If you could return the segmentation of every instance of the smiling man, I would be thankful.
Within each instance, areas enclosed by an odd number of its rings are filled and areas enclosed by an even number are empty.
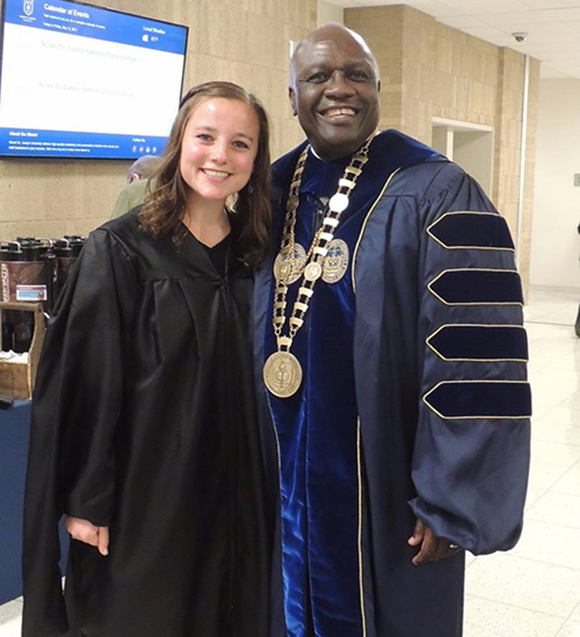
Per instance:
[[[462,634],[464,550],[479,554],[512,548],[520,535],[529,459],[530,390],[526,380],[527,341],[522,325],[522,291],[514,260],[514,246],[506,223],[474,180],[436,151],[394,130],[378,132],[380,81],[376,60],[361,37],[339,25],[325,25],[299,44],[292,60],[289,97],[308,139],[273,165],[274,251],[255,277],[256,365],[263,384],[260,392],[264,445],[271,450],[270,483],[279,486],[279,537],[274,576],[272,637],[456,637]]]
[[[379,70],[375,59],[362,38],[353,32],[329,26],[313,34],[298,45],[292,60],[290,95],[294,115],[298,115],[299,121],[311,144],[318,154],[328,160],[344,157],[358,150],[364,140],[376,130],[379,120]],[[326,32],[335,34],[332,38],[325,39]]]

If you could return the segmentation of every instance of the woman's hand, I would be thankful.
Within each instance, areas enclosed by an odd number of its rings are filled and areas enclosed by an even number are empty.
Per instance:
[[[108,555],[109,535],[109,527],[97,527],[87,520],[70,516],[66,516],[65,522],[65,526],[68,532],[71,536],[73,540],[81,541],[97,548],[100,553],[104,556]]]

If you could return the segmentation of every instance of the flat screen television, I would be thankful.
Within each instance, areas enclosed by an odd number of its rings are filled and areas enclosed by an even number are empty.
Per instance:
[[[177,111],[182,89],[188,31],[188,27],[82,3],[65,0],[2,0],[0,64],[0,157],[99,159],[131,159],[147,154],[160,154]]]

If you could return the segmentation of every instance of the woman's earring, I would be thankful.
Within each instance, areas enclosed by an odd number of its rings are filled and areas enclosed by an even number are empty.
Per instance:
[[[234,193],[231,195],[227,197],[225,205],[232,212],[236,213],[236,207],[238,200],[238,193]]]

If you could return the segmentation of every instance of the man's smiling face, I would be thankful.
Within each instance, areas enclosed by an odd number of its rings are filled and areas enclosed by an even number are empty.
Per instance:
[[[369,51],[346,29],[331,25],[317,30],[303,42],[293,58],[292,67],[292,85],[289,92],[291,103],[308,138],[317,154],[329,161],[351,154],[359,148],[377,127],[379,119],[379,84],[376,65]]]

